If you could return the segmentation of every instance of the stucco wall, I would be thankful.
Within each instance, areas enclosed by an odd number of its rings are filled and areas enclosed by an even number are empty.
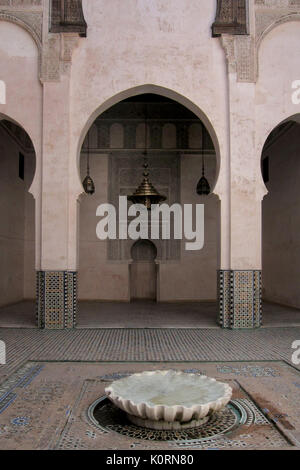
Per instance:
[[[265,142],[269,134],[278,124],[291,116],[300,112],[300,105],[292,103],[292,93],[296,90],[292,89],[293,81],[299,79],[300,30],[300,21],[290,21],[283,24],[278,25],[267,34],[260,44],[258,54],[258,78],[255,89],[255,108],[256,126],[255,139],[257,147],[257,151],[256,158],[258,171],[260,171],[260,163],[261,153]]]
[[[0,305],[4,305],[27,298],[35,298],[34,281],[35,277],[34,266],[34,202],[32,196],[26,192],[33,178],[35,163],[33,155],[25,155],[25,180],[19,179],[19,152],[25,154],[18,144],[0,127],[0,190],[1,194],[0,203]]]
[[[0,106],[0,112],[19,122],[30,134],[37,152],[37,172],[32,190],[37,200],[36,247],[36,269],[78,270],[77,215],[77,199],[82,191],[78,169],[81,145],[87,130],[96,117],[115,103],[133,94],[156,92],[177,100],[194,111],[214,135],[220,167],[216,190],[221,200],[221,249],[219,266],[223,269],[260,269],[261,248],[260,243],[261,199],[265,191],[260,176],[260,158],[263,145],[269,133],[278,123],[299,111],[299,107],[291,102],[291,82],[299,78],[300,33],[299,21],[291,21],[275,26],[262,40],[258,53],[258,82],[237,83],[231,38],[226,35],[221,39],[211,37],[211,26],[215,18],[216,2],[204,0],[154,0],[114,0],[113,4],[105,0],[83,0],[83,8],[88,27],[88,38],[52,35],[48,43],[48,23],[45,15],[43,32],[45,67],[49,78],[56,70],[61,80],[39,83],[38,50],[32,37],[20,27],[5,21],[0,22],[0,77],[7,85],[7,103]],[[123,280],[128,276],[127,267],[117,268],[124,288],[120,295],[125,299],[128,290]],[[166,285],[166,298],[169,297],[167,283],[168,265],[161,265],[162,282]],[[98,291],[102,278],[96,274],[94,288],[88,280],[84,289]],[[253,18],[255,7],[253,1],[250,8],[251,35],[255,35]],[[210,261],[215,255],[199,261],[212,273]],[[196,263],[188,262],[190,273],[196,277]],[[222,42],[228,41],[226,52],[229,60],[228,68]],[[194,287],[190,288],[187,298],[194,297]],[[114,276],[115,272],[111,264],[108,272]],[[212,274],[208,274],[209,285],[212,285]],[[178,283],[183,282],[178,270]],[[73,40],[77,45],[71,53]],[[43,169],[40,156],[43,150]],[[263,24],[267,17],[261,16]],[[211,232],[216,233],[211,223]]]
[[[203,249],[198,251],[186,251],[184,239],[181,244],[181,257],[180,261],[168,262],[160,264],[159,278],[160,301],[169,301],[215,300],[217,296],[217,279],[219,240],[219,201],[217,197],[213,195],[205,196],[198,196],[195,189],[202,171],[202,159],[200,155],[181,155],[181,204],[204,204],[204,228],[205,232]],[[205,158],[206,166],[206,177],[210,182],[214,181],[215,169],[215,160],[210,156]]]
[[[296,124],[264,152],[263,157],[269,156],[269,181],[266,185],[269,192],[263,201],[263,295],[265,299],[276,302],[300,308],[300,292],[299,288],[300,268],[300,245],[299,232],[300,222],[299,199],[300,159],[300,124]]]
[[[24,263],[24,294],[20,286],[9,300],[9,302],[16,297],[35,298],[35,267],[40,270],[40,233],[41,169],[42,113],[42,86],[39,80],[39,57],[37,45],[31,35],[20,26],[1,20],[0,25],[0,79],[6,83],[6,103],[0,105],[0,118],[9,119],[20,125],[25,129],[33,143],[36,155],[32,160],[26,155],[26,164],[25,183],[27,191],[25,195],[24,207],[29,223],[26,227],[23,236],[25,240]],[[13,266],[9,264],[7,271],[14,270]],[[35,202],[39,210],[34,214]],[[34,197],[28,193],[29,189]],[[34,222],[37,215],[37,223]],[[8,259],[11,256],[7,253]]]
[[[108,156],[95,154],[90,157],[90,163],[92,171],[92,175],[96,188],[95,194],[91,196],[83,195],[80,205],[80,213],[79,276],[78,284],[79,288],[79,299],[128,300],[129,293],[128,276],[128,263],[116,263],[107,261],[107,242],[99,240],[96,235],[96,226],[99,219],[96,215],[96,210],[99,204],[108,203]],[[85,159],[81,159],[81,173],[84,178],[86,172]]]
[[[212,300],[216,299],[216,272],[218,264],[219,234],[219,202],[217,197],[213,195],[206,197],[197,195],[196,187],[202,172],[202,159],[200,155],[181,155],[181,204],[205,204],[205,241],[204,248],[199,251],[185,251],[185,239],[181,244],[181,255],[179,260],[160,261],[158,283],[159,301],[172,301],[181,300],[185,301]],[[93,154],[90,158],[91,173],[96,187],[96,193],[91,196],[86,195],[82,197],[80,208],[80,245],[79,268],[79,299],[117,300],[128,301],[130,292],[129,260],[115,261],[107,260],[107,241],[97,240],[96,231],[96,225],[99,219],[96,215],[96,209],[99,204],[108,202],[108,160],[109,156]],[[206,157],[206,174],[209,181],[213,182],[215,174],[215,158],[210,155]],[[82,179],[84,178],[86,169],[85,165],[86,157],[81,159],[81,171]]]
[[[226,168],[227,150],[226,120],[227,108],[226,60],[220,42],[211,37],[211,26],[215,17],[215,3],[204,0],[190,0],[183,9],[181,0],[168,0],[153,2],[142,0],[129,0],[126,4],[120,0],[115,0],[113,9],[110,3],[100,0],[95,8],[93,3],[86,0],[83,3],[85,17],[88,24],[88,35],[86,39],[82,39],[73,53],[71,83],[71,153],[77,154],[78,160],[82,142],[88,129],[96,117],[115,103],[134,94],[155,92],[169,97],[196,111],[197,116],[202,119],[210,132],[214,128],[215,138],[224,149],[222,163]],[[72,188],[81,189],[78,183],[77,161],[71,169]]]

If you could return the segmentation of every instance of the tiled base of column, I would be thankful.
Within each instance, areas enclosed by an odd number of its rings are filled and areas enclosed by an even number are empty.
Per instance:
[[[74,328],[76,323],[77,297],[77,273],[66,271],[37,271],[37,323],[39,328],[54,329]]]
[[[218,273],[219,311],[219,319],[220,325],[224,328],[256,328],[261,326],[261,270],[220,270]]]

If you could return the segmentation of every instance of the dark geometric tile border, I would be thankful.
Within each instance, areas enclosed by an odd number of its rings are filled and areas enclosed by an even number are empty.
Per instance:
[[[74,328],[76,324],[77,300],[77,273],[66,271],[37,271],[37,323],[39,328],[54,329]]]
[[[32,363],[29,362],[22,366],[8,379],[4,383],[0,385],[0,415],[17,397],[16,389],[21,388],[27,387],[41,371],[44,367],[44,364]]]
[[[261,270],[218,270],[218,277],[219,307],[219,324],[224,328],[257,328],[261,326],[262,309],[261,308]]]

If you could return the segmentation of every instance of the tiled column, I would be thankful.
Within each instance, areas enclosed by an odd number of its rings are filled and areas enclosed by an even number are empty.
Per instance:
[[[39,271],[37,274],[37,323],[39,328],[57,329],[74,328],[76,324],[77,296],[77,273],[65,271]]]
[[[261,175],[261,149],[256,140],[257,127],[256,116],[256,86],[254,81],[240,82],[235,65],[229,59],[228,66],[228,80],[229,139],[230,160],[228,166],[229,203],[227,213],[222,214],[223,220],[228,229],[227,257],[223,256],[220,261],[219,284],[220,325],[225,328],[257,328],[261,326],[261,269],[262,265],[261,254],[262,224],[261,201],[266,193],[266,189]],[[222,239],[224,236],[224,229],[221,234]]]
[[[233,329],[244,328],[256,328],[261,326],[261,270],[220,270],[218,275],[219,305],[219,317],[220,327]]]
[[[41,241],[38,259],[36,264],[37,274],[37,324],[39,328],[52,329],[74,328],[76,323],[77,289],[77,269],[78,265],[77,254],[78,226],[77,222],[78,196],[83,190],[78,175],[76,153],[70,149],[70,80],[69,69],[67,68],[61,73],[60,80],[54,82],[48,81],[43,82],[43,114],[42,177],[41,220]],[[74,184],[74,174],[76,178]]]

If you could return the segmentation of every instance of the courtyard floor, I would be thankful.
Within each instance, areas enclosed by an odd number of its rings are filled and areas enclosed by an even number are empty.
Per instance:
[[[210,448],[259,449],[300,449],[300,367],[292,364],[292,342],[300,339],[300,327],[267,327],[257,330],[226,330],[211,328],[144,328],[117,328],[62,330],[40,330],[33,328],[0,328],[0,339],[6,342],[8,364],[0,366],[0,449],[107,449],[111,450],[132,449],[205,449]],[[199,433],[185,433],[181,435],[160,435],[142,431],[124,421],[123,417],[116,414],[107,400],[101,400],[93,412],[90,407],[99,398],[103,397],[105,386],[113,380],[137,371],[170,368],[183,370],[215,377],[230,384],[233,389],[233,399],[230,406],[219,418],[221,425],[212,421]]]
[[[257,330],[223,330],[216,325],[216,303],[165,303],[137,302],[129,304],[94,302],[80,302],[76,330],[40,330],[35,327],[34,303],[27,301],[0,309],[0,340],[5,341],[7,364],[0,366],[0,449],[185,449],[230,448],[256,449],[260,448],[293,449],[300,448],[300,367],[292,364],[292,342],[300,339],[300,310],[264,303],[264,327]],[[103,398],[105,386],[113,380],[137,371],[172,368],[213,376],[230,384],[233,389],[233,398],[230,405],[219,418],[220,426],[211,420],[201,431],[178,434],[144,432],[124,420],[124,416],[116,414],[109,402]],[[94,416],[90,407],[100,397]]]
[[[78,307],[77,328],[193,328],[218,328],[217,319],[218,305],[214,302],[201,302],[171,303],[163,302],[159,303],[143,301],[129,303],[86,301],[80,301]],[[11,328],[36,328],[35,301],[25,301],[0,308],[0,327]],[[300,326],[300,309],[263,302],[263,327],[285,327]]]

